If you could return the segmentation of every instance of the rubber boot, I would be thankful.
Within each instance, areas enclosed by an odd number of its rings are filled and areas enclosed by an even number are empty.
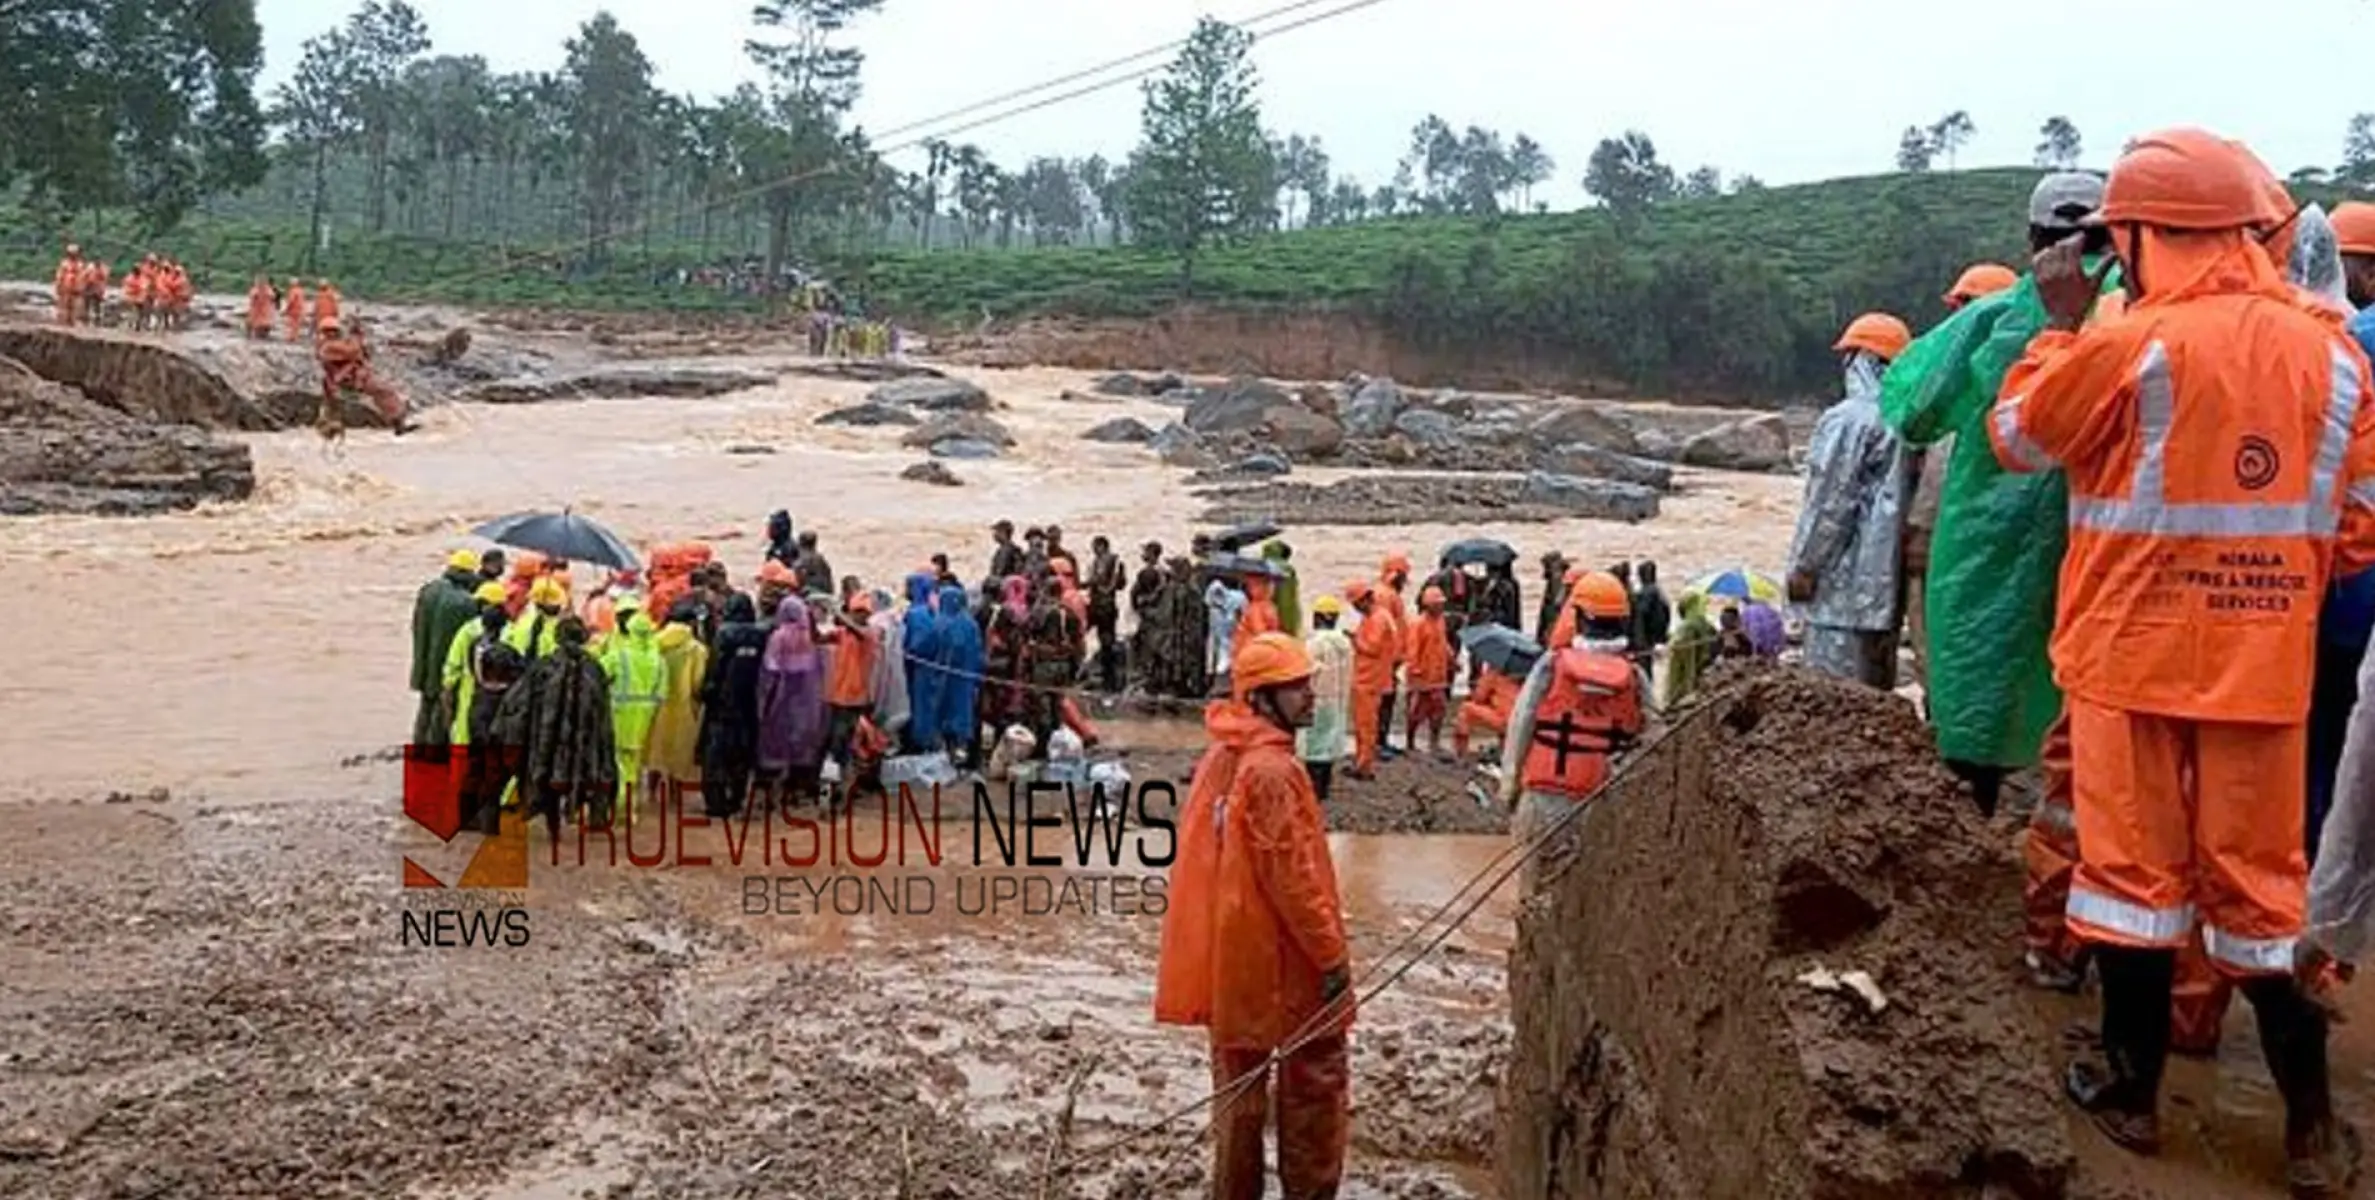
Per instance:
[[[2176,966],[2175,951],[2103,946],[2097,952],[2103,1007],[2101,1041],[2106,1060],[2104,1068],[2074,1062],[2066,1079],[2066,1091],[2093,1119],[2098,1128],[2115,1143],[2137,1154],[2156,1155],[2160,1142],[2157,1114],[2158,1094],[2171,1038],[2171,996]]]
[[[2254,1009],[2268,1067],[2286,1106],[2285,1134],[2291,1195],[2308,1200],[2347,1196],[2358,1172],[2361,1153],[2357,1132],[2336,1119],[2333,1109],[2328,1050],[2329,1019],[2289,975],[2249,979],[2240,987]]]

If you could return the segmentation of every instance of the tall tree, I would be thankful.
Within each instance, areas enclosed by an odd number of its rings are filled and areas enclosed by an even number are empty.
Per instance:
[[[1217,239],[1268,227],[1274,219],[1277,169],[1260,118],[1256,91],[1259,79],[1250,59],[1253,35],[1234,26],[1204,17],[1166,74],[1145,84],[1141,144],[1131,159],[1130,223],[1141,242],[1168,251],[1180,259],[1182,292],[1192,293],[1195,262],[1203,248]]]
[[[2066,170],[2076,167],[2081,158],[2082,142],[2079,130],[2065,117],[2057,115],[2047,119],[2040,129],[2040,140],[2035,153],[2036,166]]]
[[[1489,215],[1499,211],[1499,196],[1513,186],[1515,181],[1508,154],[1497,132],[1471,125],[1462,133],[1455,158],[1456,172],[1452,193],[1452,210],[1469,215]]]
[[[775,91],[770,115],[775,128],[760,154],[777,173],[765,192],[769,223],[765,286],[772,292],[779,284],[795,224],[830,209],[836,182],[825,177],[849,146],[840,136],[839,122],[859,96],[863,51],[833,41],[857,18],[878,11],[885,0],[760,0],[752,14],[753,24],[771,35],[746,41],[746,53],[770,75]]]
[[[350,142],[361,130],[349,99],[355,94],[349,80],[354,67],[354,52],[346,29],[334,29],[306,40],[294,74],[276,90],[271,119],[285,130],[289,143],[304,155],[309,173],[309,235],[303,260],[309,269],[322,245],[328,198],[328,167],[330,155]]]
[[[1398,188],[1406,197],[1414,198],[1425,212],[1449,211],[1460,168],[1462,146],[1458,133],[1440,116],[1430,113],[1413,128],[1408,152],[1397,168]]]
[[[389,195],[389,166],[399,133],[409,121],[402,81],[407,68],[431,47],[425,20],[404,0],[368,0],[348,18],[346,42],[351,54],[351,69],[345,82],[352,90],[351,105],[370,167],[369,218],[374,232],[385,229]]]
[[[1712,165],[1702,165],[1689,173],[1682,183],[1682,195],[1687,198],[1704,199],[1722,195],[1722,173]]]
[[[652,66],[635,39],[606,11],[599,11],[566,46],[567,123],[575,156],[581,167],[581,205],[589,247],[599,253],[621,224],[643,170],[648,122],[657,98],[652,87]]]
[[[2349,120],[2341,165],[2336,173],[2339,178],[2355,187],[2364,188],[2375,186],[2375,113],[2359,113]]]
[[[1042,157],[1031,161],[1015,180],[1021,208],[1035,245],[1069,244],[1086,224],[1087,216],[1082,187],[1069,164],[1058,158]]]
[[[0,0],[0,192],[22,186],[32,207],[48,215],[130,204],[154,230],[172,226],[203,196],[251,185],[264,176],[263,120],[252,88],[263,56],[253,0]]]
[[[1930,169],[1935,151],[1935,146],[1930,133],[1918,127],[1908,126],[1902,133],[1895,160],[1897,168],[1900,172],[1917,173],[1925,172]]]
[[[1297,193],[1304,199],[1304,224],[1311,224],[1327,202],[1330,177],[1330,160],[1319,138],[1295,134],[1289,136],[1277,152],[1279,183],[1288,203],[1281,206],[1288,225],[1292,226],[1292,200]]]
[[[1510,145],[1510,168],[1513,181],[1518,189],[1521,206],[1531,207],[1533,188],[1553,178],[1556,169],[1554,160],[1536,141],[1526,134],[1519,133]]]
[[[965,144],[954,151],[953,162],[956,172],[955,201],[962,217],[960,231],[962,244],[970,249],[978,235],[990,227],[996,212],[1002,172],[977,145]]]
[[[1628,131],[1620,137],[1601,140],[1587,162],[1584,184],[1586,192],[1602,201],[1622,221],[1630,221],[1654,203],[1672,197],[1678,189],[1672,169],[1659,161],[1653,141],[1641,131]]]
[[[1930,140],[1937,153],[1945,157],[1948,171],[1954,171],[1958,152],[1976,132],[1976,126],[1966,111],[1957,110],[1943,117],[1929,128]]]
[[[1117,215],[1107,207],[1115,168],[1100,154],[1093,154],[1073,165],[1073,173],[1095,210],[1090,218],[1092,245],[1094,241],[1093,225],[1099,221],[1110,223],[1117,220]]]

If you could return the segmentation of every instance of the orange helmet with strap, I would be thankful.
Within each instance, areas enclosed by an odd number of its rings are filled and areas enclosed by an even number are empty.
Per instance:
[[[1885,313],[1873,312],[1861,315],[1852,320],[1832,347],[1836,351],[1864,350],[1884,360],[1895,360],[1912,341],[1910,330],[1901,319]]]
[[[1259,689],[1308,679],[1314,673],[1314,666],[1308,652],[1300,640],[1281,632],[1269,632],[1251,638],[1236,650],[1231,661],[1231,680],[1233,697],[1241,701]]]
[[[2147,134],[2132,141],[2114,165],[2106,182],[2104,202],[2095,219],[2105,224],[2144,224],[2184,230],[2217,230],[2269,225],[2283,218],[2272,211],[2273,203],[2262,176],[2267,173],[2238,145],[2199,129],[2177,128]]]
[[[1630,597],[1621,581],[1607,571],[1591,571],[1583,575],[1574,585],[1569,596],[1569,604],[1589,619],[1624,619],[1631,613]]]

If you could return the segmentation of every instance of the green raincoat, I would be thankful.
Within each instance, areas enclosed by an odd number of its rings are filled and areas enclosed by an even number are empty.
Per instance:
[[[2037,762],[2045,734],[2063,707],[2048,654],[2066,534],[2067,488],[2060,472],[2011,473],[1997,464],[1987,426],[2003,379],[2047,321],[2033,276],[2024,276],[2014,288],[1974,301],[1913,343],[1883,377],[1882,418],[1907,444],[1925,446],[1954,437],[1931,546],[1926,584],[1930,714],[1942,758],[2014,769]]]
[[[1299,580],[1295,569],[1288,561],[1289,552],[1284,543],[1272,542],[1263,545],[1262,558],[1275,563],[1282,570],[1282,576],[1275,584],[1273,591],[1273,603],[1279,617],[1282,631],[1298,637],[1303,635],[1302,611],[1299,596]]]

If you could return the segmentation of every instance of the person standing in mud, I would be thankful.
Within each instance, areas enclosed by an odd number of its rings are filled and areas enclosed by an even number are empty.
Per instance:
[[[1052,578],[1041,585],[1037,600],[1031,607],[1026,628],[1025,671],[1028,686],[1025,704],[1027,723],[1043,753],[1054,731],[1063,726],[1062,707],[1064,692],[1078,679],[1080,632],[1078,618],[1063,604],[1059,583]]]
[[[1824,412],[1809,442],[1809,466],[1801,512],[1790,551],[1787,584],[1788,598],[1804,612],[1806,663],[1815,671],[1885,690],[1895,688],[1897,633],[1901,618],[1904,513],[1912,492],[1911,466],[1904,445],[1883,421],[1879,404],[1883,372],[1909,347],[1910,333],[1902,321],[1885,313],[1866,313],[1852,321],[1835,344],[1841,362],[1844,398]]]
[[[1211,1196],[1218,1200],[1259,1200],[1266,1188],[1264,1138],[1276,1112],[1277,1166],[1283,1197],[1308,1200],[1337,1195],[1349,1142],[1351,1072],[1346,1037],[1354,1018],[1348,941],[1323,818],[1311,778],[1296,753],[1296,735],[1312,721],[1314,663],[1295,637],[1275,632],[1247,640],[1231,664],[1232,695],[1210,707],[1206,720],[1211,743],[1193,773],[1194,787],[1178,818],[1182,841],[1172,871],[1157,968],[1155,1015],[1159,1023],[1207,1029],[1213,1087],[1226,1095],[1214,1117]]]
[[[1555,839],[1558,843],[1522,860],[1520,897],[1532,894],[1546,857],[1572,845],[1580,819],[1567,820],[1570,809],[1592,801],[1609,777],[1612,759],[1644,731],[1648,679],[1627,649],[1632,604],[1623,584],[1610,572],[1591,572],[1578,580],[1569,600],[1577,615],[1578,633],[1569,645],[1544,648],[1520,690],[1502,742],[1500,798],[1512,811],[1512,835],[1522,844],[1531,844],[1562,820],[1567,822]]]
[[[1639,567],[1639,584],[1631,593],[1632,615],[1628,636],[1641,660],[1645,665],[1655,650],[1667,644],[1671,633],[1672,610],[1658,583],[1658,569],[1655,561],[1643,561]]]
[[[1191,560],[1177,555],[1169,560],[1162,604],[1164,635],[1163,653],[1170,666],[1169,690],[1162,693],[1179,699],[1204,700],[1210,683],[1206,660],[1209,616],[1203,596],[1196,586],[1196,568]]]
[[[1569,564],[1562,553],[1554,549],[1543,554],[1540,561],[1543,573],[1543,589],[1533,633],[1536,642],[1547,646],[1552,629],[1558,623],[1570,582],[1567,578]]]
[[[1120,594],[1127,582],[1125,567],[1113,552],[1109,539],[1100,535],[1091,539],[1092,556],[1087,583],[1090,623],[1096,635],[1095,674],[1100,690],[1115,694],[1122,689],[1123,653],[1118,634]]]
[[[985,636],[985,679],[981,684],[980,715],[992,730],[1002,733],[1007,726],[1027,719],[1023,688],[1029,625],[1032,614],[1028,581],[1016,575],[999,581],[998,598],[992,605]]]
[[[1023,550],[1014,541],[1015,525],[1009,520],[1001,519],[992,524],[993,552],[987,578],[1000,580],[1024,574],[1025,563]]]
[[[439,719],[443,702],[442,675],[447,653],[457,633],[477,616],[477,604],[472,594],[478,585],[479,556],[468,550],[456,550],[448,558],[444,572],[418,589],[412,619],[413,644],[410,683],[418,701],[410,745],[438,756],[451,742],[447,724]]]
[[[1029,527],[1024,534],[1023,560],[1018,573],[1033,582],[1034,587],[1048,575],[1050,562],[1045,531],[1038,527]]]
[[[555,652],[534,664],[505,698],[498,719],[498,738],[505,746],[516,747],[519,760],[518,782],[533,811],[544,818],[549,838],[558,842],[562,811],[580,812],[589,827],[608,827],[618,783],[618,765],[609,684],[600,664],[587,651],[589,632],[582,621],[571,615],[560,624]]]
[[[759,675],[769,631],[758,622],[751,598],[737,593],[726,601],[723,621],[714,642],[700,690],[702,781],[706,815],[715,818],[739,815],[745,803],[756,754]]]
[[[1070,564],[1074,578],[1079,577],[1079,565],[1073,552],[1062,543],[1063,532],[1060,525],[1050,524],[1046,529],[1046,556],[1052,569],[1055,563],[1059,560]]]
[[[796,538],[796,554],[793,566],[797,582],[802,592],[811,595],[832,595],[836,582],[831,565],[818,549],[818,536],[814,529],[801,531]]]
[[[778,509],[767,518],[765,532],[768,540],[765,552],[765,562],[776,563],[789,570],[798,566],[799,550],[794,539],[793,520],[788,510]]]

